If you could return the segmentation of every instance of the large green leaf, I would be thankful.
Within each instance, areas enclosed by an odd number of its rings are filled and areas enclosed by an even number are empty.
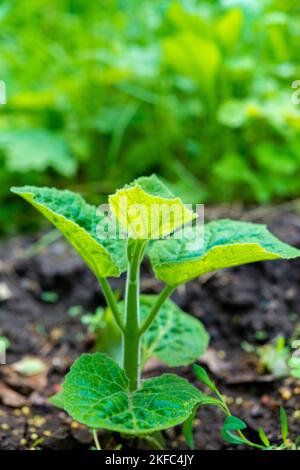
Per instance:
[[[139,178],[110,196],[109,201],[112,211],[124,228],[128,231],[132,238],[145,239],[158,239],[170,234],[179,227],[192,221],[197,215],[184,206],[180,198],[174,196],[172,192],[154,175]]]
[[[150,433],[177,425],[186,420],[196,405],[201,403],[202,393],[184,379],[172,374],[164,374],[158,377],[143,381],[141,388],[134,392],[129,391],[128,380],[123,370],[110,358],[104,354],[97,353],[93,355],[84,354],[75,362],[66,376],[60,396],[59,405],[63,404],[64,409],[77,421],[91,428],[97,429],[102,428],[127,434],[138,435]]]
[[[208,345],[209,337],[205,329],[200,321],[185,313],[171,300],[167,300],[162,306],[155,319],[143,336],[142,341],[142,348],[143,352],[142,357],[144,363],[153,356],[158,358],[163,362],[170,366],[180,366],[189,364],[193,362],[203,355]],[[156,302],[157,296],[141,296],[141,319],[144,320]]]
[[[199,239],[195,242],[187,238],[179,240],[172,239],[166,240],[156,240],[148,250],[156,276],[161,280],[170,285],[175,286],[188,281],[198,276],[224,268],[263,260],[282,259],[288,259],[300,256],[300,250],[283,243],[270,233],[264,225],[228,220],[221,220],[207,224],[204,229],[204,240]]]
[[[97,213],[97,208],[85,202],[83,198],[78,194],[65,190],[59,190],[52,188],[41,188],[30,186],[14,187],[11,190],[22,197],[29,202],[57,227],[64,235],[95,274],[98,277],[115,276],[119,276],[121,272],[126,271],[126,260],[125,241],[121,240],[99,239],[97,232],[97,226],[100,222],[102,216]]]
[[[212,95],[220,67],[221,61],[221,55],[217,44],[209,39],[200,37],[199,32],[183,31],[178,34],[167,38],[163,42],[163,46],[166,63],[185,76],[191,77],[195,82],[200,84],[201,88],[201,92],[205,93],[207,97]]]

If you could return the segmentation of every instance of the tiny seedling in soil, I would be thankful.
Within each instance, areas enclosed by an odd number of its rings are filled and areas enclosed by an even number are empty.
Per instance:
[[[92,205],[86,203],[82,197],[69,191],[28,186],[11,188],[13,192],[24,198],[53,223],[72,245],[98,279],[112,316],[121,336],[120,355],[119,363],[105,353],[84,354],[76,360],[65,378],[61,393],[52,398],[52,402],[69,413],[72,418],[90,428],[94,435],[96,447],[101,448],[96,433],[101,428],[130,436],[148,437],[160,431],[191,420],[196,408],[207,403],[207,396],[186,380],[172,373],[167,373],[142,381],[142,370],[148,360],[155,357],[171,367],[191,364],[205,352],[208,344],[208,335],[200,321],[182,311],[169,297],[177,287],[199,276],[225,268],[262,260],[288,259],[298,257],[300,251],[282,242],[272,235],[264,225],[228,220],[221,220],[208,223],[204,228],[204,239],[191,240],[192,228],[176,236],[181,227],[193,221],[197,217],[155,176],[139,178],[109,197],[109,205],[117,226],[123,228],[128,235],[126,239],[100,236],[98,228],[102,224],[106,214]],[[155,277],[165,284],[159,295],[140,295],[140,266],[145,255],[149,258]],[[127,272],[124,300],[119,303],[107,278],[117,277]],[[241,426],[229,416],[224,429],[224,437]],[[158,208],[158,216],[149,222],[149,217],[153,207]],[[162,218],[160,208],[169,210],[169,216]]]
[[[256,353],[259,359],[259,372],[263,373],[270,372],[276,378],[281,378],[290,376],[299,379],[300,377],[300,345],[299,332],[296,328],[292,338],[287,342],[284,337],[280,336],[273,341],[261,346],[257,346],[244,342],[242,346],[244,350],[250,353]]]
[[[232,415],[225,399],[207,373],[203,368],[198,365],[194,365],[193,369],[198,380],[210,390],[211,395],[204,395],[202,404],[211,405],[219,408],[225,413],[226,417],[223,426],[221,430],[221,434],[224,440],[231,444],[242,445],[262,450],[297,450],[300,443],[300,435],[296,437],[294,442],[289,439],[288,434],[288,423],[286,413],[284,408],[280,407],[281,443],[272,444],[263,428],[259,428],[258,435],[261,443],[252,442],[245,436],[244,432],[247,428],[247,424],[237,417]],[[183,426],[183,431],[186,441],[190,448],[194,448],[193,435],[192,437],[193,413]]]

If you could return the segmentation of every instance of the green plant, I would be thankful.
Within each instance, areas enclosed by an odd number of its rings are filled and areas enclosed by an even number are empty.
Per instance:
[[[290,376],[297,378],[300,378],[300,351],[299,328],[295,328],[294,334],[290,340],[286,341],[284,337],[280,336],[276,338],[276,340],[259,347],[246,343],[243,344],[244,349],[248,352],[252,352],[257,354],[259,359],[259,367],[261,372],[271,372],[276,378],[280,378]]]
[[[228,267],[256,261],[298,257],[300,252],[277,239],[262,225],[226,220],[211,222],[205,226],[203,240],[193,223],[185,232],[180,232],[181,227],[193,222],[197,215],[182,204],[156,176],[138,178],[108,198],[113,218],[110,222],[113,226],[125,230],[126,236],[112,237],[99,232],[99,226],[107,226],[107,219],[104,211],[86,203],[81,196],[68,191],[27,186],[11,190],[32,204],[60,230],[97,277],[110,310],[121,336],[121,360],[120,365],[105,353],[85,354],[75,361],[62,386],[62,392],[52,399],[53,403],[64,408],[74,419],[86,425],[96,433],[100,427],[127,435],[142,436],[179,424],[189,419],[196,407],[207,402],[207,397],[195,387],[173,373],[141,381],[142,368],[148,359],[154,356],[170,366],[186,365],[192,363],[204,353],[208,343],[208,335],[200,322],[182,311],[168,298],[178,286],[200,275]],[[145,255],[149,258],[156,277],[166,285],[158,296],[140,295],[140,265]],[[107,278],[120,276],[122,272],[127,272],[124,301],[118,303]]]
[[[264,429],[260,427],[258,430],[258,435],[262,444],[250,441],[245,435],[244,432],[247,427],[246,423],[237,417],[232,415],[225,399],[218,389],[213,381],[209,377],[205,370],[198,365],[194,365],[193,368],[197,378],[203,384],[213,393],[213,396],[205,395],[202,404],[216,406],[222,410],[226,416],[223,426],[221,430],[221,434],[224,440],[231,444],[244,445],[262,450],[299,450],[300,438],[300,434],[293,443],[288,437],[288,423],[286,413],[284,408],[280,406],[280,414],[281,434],[282,442],[278,444],[271,444]],[[185,423],[183,429],[184,434],[189,447],[193,448],[194,446],[192,434],[193,416],[192,414],[191,417]]]

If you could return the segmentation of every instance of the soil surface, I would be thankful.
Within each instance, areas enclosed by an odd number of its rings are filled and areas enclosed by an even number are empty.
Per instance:
[[[80,306],[83,313],[94,312],[99,305],[104,305],[103,297],[95,279],[70,247],[61,239],[29,256],[28,250],[39,237],[26,236],[3,242],[0,248],[0,336],[8,337],[10,344],[7,353],[7,365],[0,365],[0,449],[89,449],[93,445],[90,431],[47,402],[47,398],[57,392],[65,374],[74,360],[82,353],[93,350],[94,338],[78,316],[68,313],[71,307]],[[258,428],[262,425],[272,442],[280,442],[279,408],[282,403],[287,411],[291,439],[300,433],[300,383],[290,377],[278,379],[269,371],[261,370],[257,355],[245,351],[245,344],[262,345],[282,334],[288,340],[300,323],[300,260],[257,263],[227,270],[194,281],[179,288],[172,297],[183,309],[201,319],[211,337],[209,350],[199,362],[204,365],[227,399],[233,414],[246,421],[248,425],[247,436],[256,441]],[[242,449],[225,443],[219,434],[224,418],[222,412],[212,406],[198,410],[194,431],[197,449]],[[278,208],[267,214],[254,211],[242,214],[244,219],[264,221],[278,237],[300,248],[300,215]],[[113,449],[119,446],[149,448],[149,444],[142,441],[121,440],[117,434],[102,432],[100,438],[103,448]],[[166,449],[187,448],[179,427],[165,432]],[[152,278],[149,267],[145,265],[141,289],[146,293],[157,293],[162,286]],[[157,375],[168,369],[155,361],[148,365],[145,376]],[[35,373],[24,366],[24,357],[38,358]],[[194,378],[190,366],[175,371],[200,386]],[[121,280],[112,280],[114,287],[121,287]],[[209,216],[219,215],[221,211],[211,210]],[[241,214],[234,213],[232,218],[240,218]],[[226,209],[223,215],[231,211]]]

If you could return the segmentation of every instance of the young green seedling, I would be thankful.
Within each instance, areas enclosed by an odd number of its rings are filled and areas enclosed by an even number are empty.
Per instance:
[[[237,417],[232,415],[224,397],[220,392],[214,382],[209,377],[206,371],[198,365],[194,365],[193,369],[198,380],[208,388],[213,395],[204,395],[201,404],[216,406],[224,412],[226,417],[221,431],[221,435],[224,440],[231,444],[242,445],[262,450],[298,450],[298,446],[300,441],[300,436],[296,437],[295,442],[290,441],[288,438],[288,423],[286,413],[284,408],[280,407],[280,413],[281,434],[282,442],[279,444],[271,444],[263,428],[258,428],[258,435],[262,444],[250,441],[245,435],[244,431],[247,427],[246,423]],[[192,432],[193,420],[196,408],[193,413],[184,424],[183,428],[183,432],[187,443],[190,448],[194,447]]]
[[[263,260],[298,257],[300,252],[277,239],[262,225],[226,220],[211,222],[205,226],[203,243],[199,240],[192,244],[188,231],[176,238],[179,229],[193,220],[197,216],[184,206],[155,175],[150,177],[140,178],[117,192],[109,198],[110,208],[117,222],[128,234],[127,239],[104,236],[99,228],[106,216],[95,207],[86,203],[81,196],[68,191],[27,186],[11,190],[29,202],[54,224],[63,234],[97,277],[122,339],[120,364],[104,353],[85,354],[75,361],[65,379],[61,393],[52,399],[53,403],[64,408],[74,419],[94,430],[102,428],[129,435],[144,436],[176,425],[189,419],[197,406],[205,403],[206,399],[203,393],[184,379],[174,374],[167,374],[141,381],[142,366],[154,355],[169,366],[189,365],[203,354],[208,344],[208,335],[200,322],[182,311],[168,298],[176,287],[198,276],[227,267]],[[166,285],[158,296],[140,295],[140,265],[145,255],[149,258],[156,277]],[[124,301],[118,303],[108,281],[108,277],[117,277],[127,271]],[[162,217],[166,210],[171,213],[171,217]]]

